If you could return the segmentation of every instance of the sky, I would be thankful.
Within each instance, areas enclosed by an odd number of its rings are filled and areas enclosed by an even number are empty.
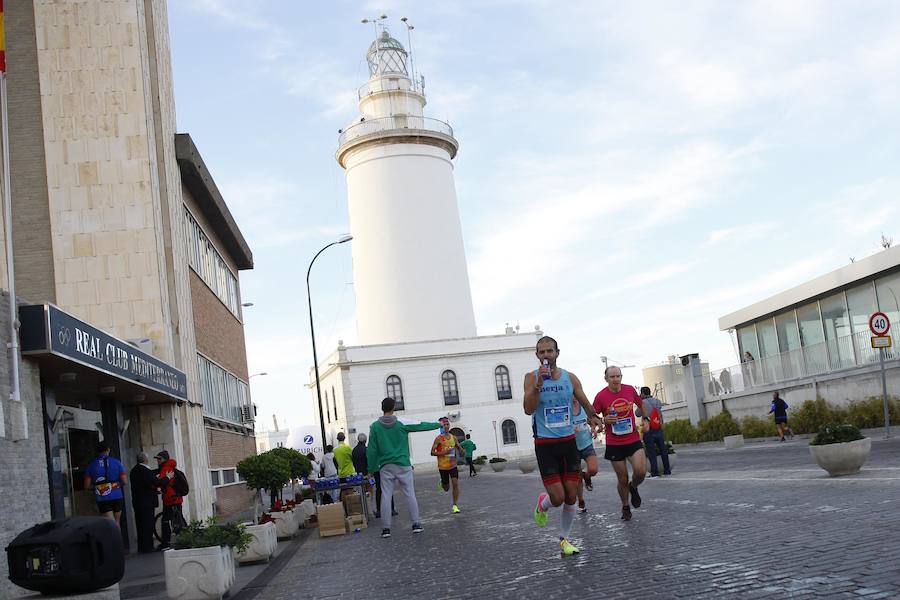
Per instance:
[[[537,325],[560,342],[560,365],[578,374],[590,396],[603,387],[601,356],[625,366],[625,382],[641,385],[641,367],[665,361],[667,356],[697,352],[715,368],[738,363],[732,337],[718,329],[719,317],[878,251],[882,233],[900,243],[900,8],[897,2],[748,1],[739,3],[504,0],[427,3],[405,1],[302,3],[286,0],[179,0],[168,3],[178,129],[192,136],[254,254],[255,269],[240,273],[244,312],[250,373],[267,372],[249,382],[262,429],[277,415],[281,427],[312,423],[312,398],[304,383],[312,361],[305,279],[308,263],[321,247],[349,231],[344,173],[334,158],[339,130],[357,117],[356,89],[368,79],[364,55],[375,34],[361,19],[387,13],[389,31],[406,46],[407,33],[399,18],[410,18],[415,67],[426,79],[426,116],[450,122],[461,145],[454,173],[479,335],[501,334],[507,322],[529,332]],[[351,346],[356,340],[350,248],[341,244],[318,258],[310,280],[320,361],[342,340]],[[554,280],[554,286],[534,286],[537,273]]]

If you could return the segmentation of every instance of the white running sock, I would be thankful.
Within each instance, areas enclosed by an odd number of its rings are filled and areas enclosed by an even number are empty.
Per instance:
[[[563,539],[568,539],[576,513],[576,504],[570,504],[566,503],[563,507],[561,518],[560,537]]]

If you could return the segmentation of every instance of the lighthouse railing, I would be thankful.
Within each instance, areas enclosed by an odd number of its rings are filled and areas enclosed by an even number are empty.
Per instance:
[[[342,131],[339,137],[338,144],[340,146],[355,139],[373,134],[396,132],[406,130],[411,132],[417,131],[438,133],[453,138],[453,128],[447,123],[433,118],[411,115],[394,115],[394,116],[372,119],[364,119]]]

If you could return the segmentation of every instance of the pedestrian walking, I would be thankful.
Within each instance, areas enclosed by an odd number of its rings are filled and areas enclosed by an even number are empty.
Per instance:
[[[90,462],[85,471],[84,480],[84,490],[93,489],[95,499],[100,516],[113,520],[116,524],[120,526],[120,519],[124,506],[124,497],[123,490],[127,473],[125,468],[119,460],[110,456],[110,445],[104,441],[100,441],[97,445],[96,449],[98,457]]]
[[[606,425],[606,444],[605,458],[611,462],[617,478],[617,487],[622,505],[622,520],[630,521],[632,517],[631,507],[639,508],[643,502],[637,489],[646,476],[646,460],[636,415],[641,411],[641,398],[633,387],[622,383],[622,375],[620,367],[610,366],[605,369],[604,378],[609,385],[596,395],[593,406],[596,411],[603,414]],[[641,429],[646,429],[646,416],[641,413],[642,423]],[[627,462],[631,464],[632,471],[630,481]]]
[[[788,423],[787,411],[789,407],[787,403],[780,396],[778,390],[773,393],[773,400],[768,414],[774,414],[774,418],[776,426],[780,435],[780,441],[784,443],[786,431],[792,439],[794,434]]]
[[[156,477],[152,469],[149,465],[149,456],[144,452],[138,452],[137,457],[137,463],[131,470],[129,474],[129,480],[136,528],[138,553],[148,553],[154,551],[153,538],[155,515],[156,509],[159,505],[159,491],[156,485]]]
[[[465,452],[466,463],[469,469],[469,477],[477,476],[477,472],[474,466],[474,452],[477,448],[476,444],[471,439],[471,435],[466,433],[465,440],[460,444]]]
[[[382,538],[390,538],[393,512],[388,511],[395,487],[406,497],[413,533],[421,533],[423,528],[419,521],[419,509],[415,494],[412,466],[410,462],[408,436],[409,432],[436,430],[442,426],[438,422],[423,422],[416,424],[406,424],[399,421],[394,414],[395,402],[393,398],[388,397],[383,399],[381,404],[383,416],[371,424],[367,452],[367,462],[371,472],[380,472],[380,483],[383,491],[380,506],[382,525]]]
[[[581,513],[587,512],[584,496],[584,488],[592,492],[591,478],[598,473],[598,461],[593,442],[596,436],[588,422],[586,412],[582,408],[579,402],[573,398],[573,408],[575,436],[576,445],[580,459],[584,466],[581,471],[581,477],[578,484],[578,506]]]
[[[566,557],[580,552],[568,539],[576,511],[578,485],[581,480],[581,461],[576,445],[572,411],[573,395],[586,412],[588,420],[596,427],[600,428],[600,422],[584,393],[579,379],[573,374],[558,367],[557,362],[560,351],[556,340],[546,335],[536,342],[536,355],[540,365],[537,370],[526,373],[524,380],[525,392],[523,406],[525,414],[532,416],[536,457],[545,491],[539,495],[533,516],[538,527],[546,527],[550,508],[563,505],[560,524],[559,545],[561,553]]]
[[[163,450],[155,456],[158,466],[156,485],[162,492],[163,507],[161,529],[161,545],[157,548],[162,550],[170,547],[172,533],[178,534],[186,525],[182,511],[183,497],[182,490],[176,489],[176,479],[181,480],[184,476],[183,472],[179,477],[176,460],[172,459],[167,451]]]
[[[645,386],[640,389],[640,395],[642,402],[642,414],[647,416],[649,423],[649,428],[645,431],[643,438],[650,467],[650,477],[659,477],[657,454],[661,457],[664,475],[671,475],[671,471],[666,442],[664,435],[664,424],[662,416],[662,404],[660,400],[652,396],[650,388]]]
[[[452,500],[451,513],[456,514],[460,513],[458,502],[460,491],[458,477],[458,458],[461,448],[457,439],[449,430],[450,425],[448,417],[442,417],[438,420],[441,425],[441,434],[436,437],[431,448],[431,455],[437,457],[437,462],[440,479],[438,485],[439,491],[447,492],[452,487]]]

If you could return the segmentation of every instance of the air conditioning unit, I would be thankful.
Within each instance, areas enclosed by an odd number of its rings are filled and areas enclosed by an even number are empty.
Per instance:
[[[241,414],[241,423],[250,423],[254,422],[255,418],[255,412],[252,406],[243,406],[240,408]]]

